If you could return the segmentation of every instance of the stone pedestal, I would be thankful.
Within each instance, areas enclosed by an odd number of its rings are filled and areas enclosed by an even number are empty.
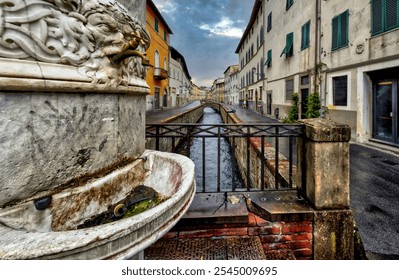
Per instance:
[[[353,259],[353,218],[350,210],[349,179],[349,141],[351,136],[351,132],[348,126],[339,124],[325,119],[309,119],[301,121],[305,126],[305,137],[299,141],[299,162],[302,162],[299,167],[299,173],[302,177],[305,184],[305,188],[304,192],[307,199],[315,209],[314,220],[314,259]]]
[[[325,119],[310,119],[301,121],[305,124],[305,140],[299,141],[300,149],[299,157],[304,156],[305,160],[304,165],[299,168],[301,173],[305,172],[306,176],[306,197],[312,204],[316,210],[345,209],[349,209],[349,151],[350,129],[347,125],[341,125]]]

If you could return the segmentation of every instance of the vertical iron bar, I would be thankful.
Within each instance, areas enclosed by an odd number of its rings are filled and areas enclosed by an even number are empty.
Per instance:
[[[290,136],[289,139],[289,188],[292,188],[292,184],[293,184],[292,180],[293,166],[293,136]]]
[[[190,144],[191,140],[190,133],[191,133],[192,127],[190,126],[191,127],[187,127],[187,132],[186,130],[187,136],[187,157],[190,158],[191,153],[190,148],[191,150],[191,142]]]
[[[206,172],[206,160],[205,143],[205,137],[202,137],[203,141],[202,142],[202,151],[203,149],[202,158],[202,174],[203,192],[207,191],[206,190]]]
[[[261,136],[261,189],[264,190],[265,188],[265,179],[264,181],[265,173],[265,136]]]
[[[176,149],[175,141],[175,137],[172,137],[172,153],[174,153]]]
[[[280,127],[276,126],[275,145],[275,188],[278,189],[279,189],[279,128]]]
[[[232,155],[232,171],[231,169],[232,173],[231,177],[232,179],[231,185],[232,187],[232,191],[235,191],[236,187],[235,186],[235,175],[236,165],[235,160],[236,162],[235,155],[235,139],[236,138],[232,137],[230,142]]]
[[[159,136],[160,132],[160,127],[158,126],[156,126],[156,143],[155,150],[159,151],[160,149],[160,134]]]
[[[251,186],[250,165],[250,128],[248,125],[247,130],[247,163],[247,190],[249,191]]]
[[[221,146],[220,139],[220,125],[218,128],[218,155],[217,159],[218,163],[217,181],[217,191],[220,192],[220,188],[221,172],[221,157],[220,150]]]

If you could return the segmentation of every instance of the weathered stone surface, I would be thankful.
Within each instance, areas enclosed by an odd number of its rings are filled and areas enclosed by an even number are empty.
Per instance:
[[[76,178],[93,173],[117,163],[123,159],[133,159],[141,155],[144,151],[144,111],[145,96],[88,94],[56,93],[58,94],[2,92],[0,96],[0,127],[4,133],[1,137],[0,146],[0,207],[13,202],[26,199],[35,194],[53,189]]]
[[[0,209],[0,259],[120,259],[124,259],[132,257],[153,243],[174,226],[187,210],[195,194],[194,163],[189,159],[180,155],[149,151],[144,151],[142,159],[118,169],[105,176],[89,182],[83,186],[66,190],[53,196],[53,200],[49,208],[43,211],[36,210],[32,200],[15,206]],[[84,229],[68,230],[73,229],[87,218],[99,213],[128,194],[137,184],[149,186],[161,194],[171,196],[166,201],[140,214],[111,223]],[[176,172],[168,172],[171,170],[180,170],[180,176],[176,176]],[[146,172],[142,171],[144,165]]]
[[[317,142],[346,142],[350,141],[351,137],[351,130],[349,126],[337,123],[330,120],[325,119],[321,118],[315,119],[304,119],[299,122],[306,125],[305,130],[306,137],[311,140]]]
[[[314,219],[314,259],[319,260],[346,260],[354,258],[354,239],[353,237],[354,231],[352,211],[316,211]]]
[[[350,205],[349,188],[349,144],[347,136],[348,130],[334,130],[334,127],[340,127],[339,125],[333,124],[329,121],[315,119],[305,121],[306,131],[311,131],[310,135],[307,133],[304,139],[298,139],[298,151],[299,162],[302,162],[302,157],[304,157],[305,170],[300,164],[298,167],[300,176],[305,171],[306,185],[306,195],[308,199],[316,209],[349,209]],[[331,141],[325,141],[321,139],[328,139],[328,135],[332,135]],[[346,134],[339,137],[339,132]],[[331,129],[335,132],[330,134]]]

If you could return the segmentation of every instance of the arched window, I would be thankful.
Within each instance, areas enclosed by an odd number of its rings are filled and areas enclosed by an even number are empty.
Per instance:
[[[158,51],[155,51],[155,68],[159,68],[160,66],[160,57]]]

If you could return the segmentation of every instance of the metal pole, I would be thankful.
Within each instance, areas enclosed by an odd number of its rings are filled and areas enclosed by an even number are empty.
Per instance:
[[[278,189],[279,187],[279,151],[279,128],[280,127],[276,126],[276,130],[275,145],[275,188]]]

